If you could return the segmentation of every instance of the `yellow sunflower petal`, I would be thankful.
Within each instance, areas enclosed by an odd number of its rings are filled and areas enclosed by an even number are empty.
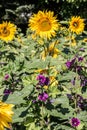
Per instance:
[[[15,105],[11,104],[7,104],[0,101],[0,130],[4,130],[4,127],[9,128],[10,128],[9,123],[12,122],[12,116],[14,113],[12,111],[12,107]]]
[[[54,76],[50,76],[51,87],[52,86],[58,85],[58,81],[56,80]]]
[[[0,130],[4,130],[4,128],[2,124],[0,122]]]
[[[48,88],[49,87],[45,85],[45,86],[42,87],[47,90]]]

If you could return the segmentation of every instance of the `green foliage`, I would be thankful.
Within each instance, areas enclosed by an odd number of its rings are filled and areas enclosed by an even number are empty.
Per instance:
[[[0,40],[0,99],[4,102],[15,105],[13,111],[14,111],[13,122],[13,130],[21,129],[32,130],[86,130],[87,128],[87,71],[87,64],[86,66],[87,58],[87,32],[85,31],[79,35],[71,32],[68,28],[68,20],[66,21],[60,21],[61,25],[55,37],[49,40],[47,39],[42,39],[36,36],[34,37],[34,33],[27,29],[26,35],[23,35],[19,29],[13,41],[6,43],[2,40]],[[52,55],[53,51],[51,54],[48,48],[53,43],[59,41],[55,48],[60,50],[60,52],[55,59]],[[77,118],[81,121],[80,125],[76,128],[72,126],[71,122],[70,122],[73,117]],[[48,83],[44,85],[39,83],[38,76],[44,76],[44,77],[49,79]],[[21,12],[22,9],[27,10],[28,6],[24,6],[17,8],[16,13]],[[44,93],[49,95],[45,99],[41,100],[39,96]],[[43,61],[42,52],[46,50],[44,49],[47,48],[48,52]],[[6,12],[10,12],[16,15],[10,9]],[[5,93],[5,90],[10,90],[10,93]],[[74,39],[77,45],[73,45],[73,41]],[[67,60],[71,65],[67,67]],[[5,76],[8,74],[9,76],[6,80]],[[41,39],[44,44],[39,43]],[[71,61],[75,59],[75,61]]]

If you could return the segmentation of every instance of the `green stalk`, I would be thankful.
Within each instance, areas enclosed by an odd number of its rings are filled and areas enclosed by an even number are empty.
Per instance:
[[[41,111],[41,123],[42,129],[44,127],[44,123],[45,123],[44,119],[44,115],[43,108],[44,107],[42,102]]]

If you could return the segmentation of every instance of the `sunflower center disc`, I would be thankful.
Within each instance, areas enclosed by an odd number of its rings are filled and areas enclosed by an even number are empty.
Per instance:
[[[5,37],[9,36],[10,32],[11,31],[7,30],[4,26],[4,29],[3,27],[0,33],[0,36],[1,34],[4,38]]]
[[[78,23],[76,22],[74,22],[73,25],[74,27],[78,27]]]
[[[40,26],[40,30],[43,31],[47,31],[51,29],[51,25],[49,20],[45,19],[46,20],[42,20],[39,25]]]

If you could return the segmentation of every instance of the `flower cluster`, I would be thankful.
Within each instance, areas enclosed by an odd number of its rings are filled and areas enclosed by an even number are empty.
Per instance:
[[[73,71],[77,73],[78,73],[80,82],[80,86],[84,87],[85,86],[87,85],[87,78],[84,74],[84,65],[83,67],[82,63],[84,60],[84,58],[80,56],[81,57],[76,57],[71,60],[68,60],[66,63],[66,65],[68,69]],[[71,80],[72,84],[75,85],[76,80],[75,76],[74,79]]]
[[[67,94],[67,96],[71,105],[72,105],[75,100],[78,102],[76,104],[77,108],[81,108],[79,109],[84,110],[87,105],[87,99],[84,99],[81,95],[77,94],[76,96],[72,94]]]
[[[37,79],[38,83],[38,85],[40,85],[42,87],[44,87],[42,88],[41,87],[42,91],[44,90],[42,89],[45,88],[46,85],[47,87],[50,83],[50,79],[42,74],[39,74],[36,79]],[[47,93],[46,92],[42,92],[41,93],[39,93],[38,98],[38,100],[45,102],[48,98],[49,97]]]
[[[67,68],[75,71],[78,72],[82,70],[82,66],[78,64],[80,64],[84,59],[83,57],[79,57],[77,56],[71,60],[68,60],[66,63]]]

